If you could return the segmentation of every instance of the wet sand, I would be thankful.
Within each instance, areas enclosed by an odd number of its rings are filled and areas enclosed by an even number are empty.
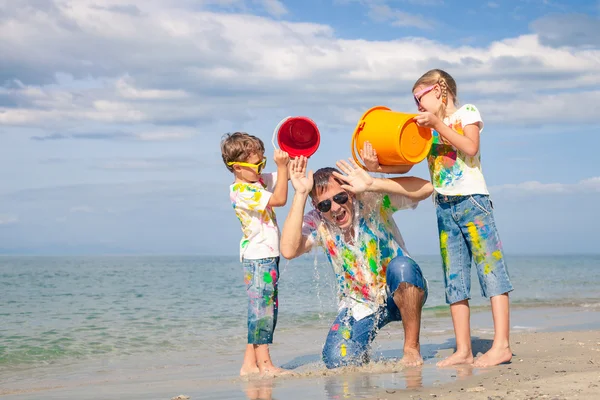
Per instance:
[[[404,369],[396,362],[402,355],[401,347],[403,336],[400,323],[384,329],[377,338],[373,352],[373,363],[357,368],[326,370],[320,360],[320,352],[327,329],[298,329],[282,333],[281,344],[273,345],[272,352],[275,362],[294,371],[294,376],[271,379],[241,380],[237,374],[241,357],[236,351],[226,355],[191,352],[106,360],[99,363],[81,362],[54,370],[40,369],[36,376],[28,378],[16,371],[8,378],[0,379],[0,398],[14,400],[58,400],[69,399],[86,400],[124,398],[131,400],[167,400],[181,394],[189,396],[191,400],[204,399],[280,399],[336,399],[481,399],[485,400],[516,399],[600,399],[600,311],[594,308],[555,308],[515,309],[511,316],[513,331],[511,339],[514,357],[510,364],[483,370],[466,367],[439,369],[434,364],[452,352],[454,344],[449,316],[425,317],[423,323],[422,351],[426,362],[422,367]],[[493,330],[490,312],[472,314],[474,350],[484,352],[492,345]]]
[[[571,399],[600,399],[600,331],[524,333],[513,335],[513,358],[511,363],[479,371],[467,366],[451,368],[455,373],[456,381],[430,387],[420,387],[415,389],[397,390],[391,387],[381,391],[372,399],[459,399],[463,400],[476,399],[496,400]],[[449,355],[451,350],[438,352],[439,358]],[[484,350],[490,345],[488,340],[480,348],[475,350]]]

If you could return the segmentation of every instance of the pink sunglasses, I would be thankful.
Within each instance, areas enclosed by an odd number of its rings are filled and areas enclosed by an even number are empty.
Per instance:
[[[435,84],[433,85],[428,87],[414,94],[414,99],[417,106],[418,108],[420,105],[420,100],[424,95],[428,93],[435,88],[436,85]]]

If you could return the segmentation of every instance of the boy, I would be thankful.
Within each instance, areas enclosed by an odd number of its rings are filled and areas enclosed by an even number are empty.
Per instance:
[[[221,142],[222,157],[226,166],[234,175],[235,179],[230,188],[230,198],[237,217],[241,221],[243,236],[240,245],[240,260],[243,266],[245,283],[249,300],[248,307],[248,341],[240,374],[242,376],[257,372],[263,375],[280,375],[286,371],[273,365],[270,356],[268,346],[273,340],[273,333],[276,325],[278,308],[277,289],[279,274],[279,230],[273,208],[284,206],[287,200],[289,154],[276,148],[274,155],[274,161],[277,166],[277,173],[261,174],[266,164],[264,143],[258,138],[243,132],[235,132],[224,137]]]

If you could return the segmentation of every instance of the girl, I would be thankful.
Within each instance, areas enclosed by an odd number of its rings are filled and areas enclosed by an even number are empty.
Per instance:
[[[490,298],[494,325],[494,339],[491,349],[473,362],[476,367],[492,366],[510,361],[512,357],[509,341],[509,292],[513,290],[509,277],[493,215],[493,208],[482,172],[480,160],[480,134],[483,128],[483,123],[477,108],[469,103],[457,109],[457,87],[454,79],[443,70],[433,69],[421,76],[413,86],[414,99],[420,112],[415,118],[416,124],[433,129],[434,138],[428,161],[434,192],[445,286],[446,301],[450,306],[456,339],[456,353],[437,364],[441,366],[473,363],[470,330],[470,313],[469,304],[471,263],[475,263],[483,297]]]

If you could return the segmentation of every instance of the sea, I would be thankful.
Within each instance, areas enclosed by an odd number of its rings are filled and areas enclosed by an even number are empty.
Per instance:
[[[444,296],[440,256],[414,256],[429,282],[429,295],[422,317],[422,344],[425,366],[418,373],[403,371],[393,362],[402,356],[402,324],[394,322],[382,329],[374,343],[372,365],[365,367],[328,372],[320,361],[320,351],[337,310],[333,272],[325,259],[315,253],[290,261],[282,260],[280,265],[279,318],[271,353],[274,363],[297,372],[296,377],[256,380],[239,379],[239,371],[246,343],[247,300],[241,266],[237,257],[213,256],[0,256],[0,399],[170,399],[182,394],[194,399],[317,399],[366,398],[383,389],[433,385],[456,379],[456,371],[439,371],[435,366],[436,354],[453,346],[453,330]],[[507,255],[508,268],[515,290],[510,294],[512,332],[600,329],[600,255]],[[488,343],[494,334],[489,303],[481,295],[474,267],[472,281],[472,332],[474,341]]]

